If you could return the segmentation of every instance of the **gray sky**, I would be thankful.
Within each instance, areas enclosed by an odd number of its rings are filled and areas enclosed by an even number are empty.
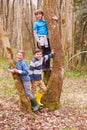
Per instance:
[[[37,4],[37,0],[32,0],[34,4]]]

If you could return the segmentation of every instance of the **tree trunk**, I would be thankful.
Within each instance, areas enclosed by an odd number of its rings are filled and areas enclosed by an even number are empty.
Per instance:
[[[45,85],[47,86],[48,84],[51,73],[51,69],[47,69],[49,70],[46,70],[42,73],[44,73],[43,76],[43,80]]]
[[[24,88],[19,76],[17,75],[19,74],[12,74],[15,84],[19,94],[20,100],[20,107],[22,112],[28,113],[32,113],[31,106],[29,99],[26,95],[24,89]],[[14,68],[16,68],[15,62],[13,58],[13,54],[11,50],[12,49],[7,47],[7,50],[8,54],[7,52],[9,63],[10,63],[10,67],[13,69]]]
[[[37,9],[42,9],[43,0],[37,0]]]
[[[6,57],[7,53],[6,46],[9,47],[10,47],[9,38],[8,40],[8,35],[3,29],[2,25],[0,23],[0,45],[1,53],[3,54],[0,54],[4,57]],[[5,42],[4,43],[4,41],[5,41]]]
[[[19,74],[12,74],[15,84],[19,94],[20,100],[20,106],[22,111],[28,113],[32,113],[30,101],[29,100],[25,94],[24,88],[19,76],[17,75]],[[3,47],[4,45],[5,54],[8,59],[10,66],[12,69],[15,68],[16,68],[15,62],[13,58],[13,54],[11,50],[9,40],[7,35],[5,34],[8,34],[4,31],[2,26],[0,24],[0,39],[2,43]]]
[[[47,90],[42,99],[43,104],[47,107],[48,107],[49,110],[54,110],[59,108],[60,102],[60,97],[62,88],[63,78],[63,73],[64,57],[63,44],[61,44],[59,31],[58,26],[56,22],[52,20],[52,16],[56,15],[55,14],[56,6],[58,4],[56,0],[44,0],[44,16],[47,22],[50,34],[49,37],[50,35],[50,40],[51,48],[54,49],[55,53],[53,63],[53,68],[52,70],[50,79],[48,83]]]

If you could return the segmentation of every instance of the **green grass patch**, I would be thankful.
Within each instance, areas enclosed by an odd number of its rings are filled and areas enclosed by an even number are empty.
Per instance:
[[[9,65],[9,64],[6,58],[4,58],[0,57],[0,69],[7,70],[7,68]]]
[[[66,77],[79,78],[83,77],[87,78],[87,73],[85,72],[78,71],[72,70],[67,70],[65,74]]]
[[[9,78],[0,78],[0,92],[1,94],[4,98],[15,97],[13,96],[17,95],[17,91],[13,80],[10,76]]]

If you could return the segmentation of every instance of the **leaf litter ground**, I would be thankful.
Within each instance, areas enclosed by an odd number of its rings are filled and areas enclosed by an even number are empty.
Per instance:
[[[87,130],[87,79],[85,78],[77,78],[79,79],[71,78],[65,78],[64,80],[61,97],[61,108],[58,110],[52,111],[48,111],[48,109],[46,108],[44,108],[39,111],[33,115],[25,114],[20,111],[19,104],[19,99],[18,94],[15,88],[14,83],[12,80],[11,75],[5,74],[5,76],[2,74],[0,74],[0,130]]]

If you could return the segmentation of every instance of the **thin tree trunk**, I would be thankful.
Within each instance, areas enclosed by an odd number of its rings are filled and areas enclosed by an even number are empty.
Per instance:
[[[43,0],[37,0],[37,9],[42,9]]]
[[[30,14],[31,22],[30,31],[31,29],[30,33],[31,37],[30,36],[32,50],[34,53],[35,47],[35,41],[33,31],[33,7],[32,0],[30,0]]]

